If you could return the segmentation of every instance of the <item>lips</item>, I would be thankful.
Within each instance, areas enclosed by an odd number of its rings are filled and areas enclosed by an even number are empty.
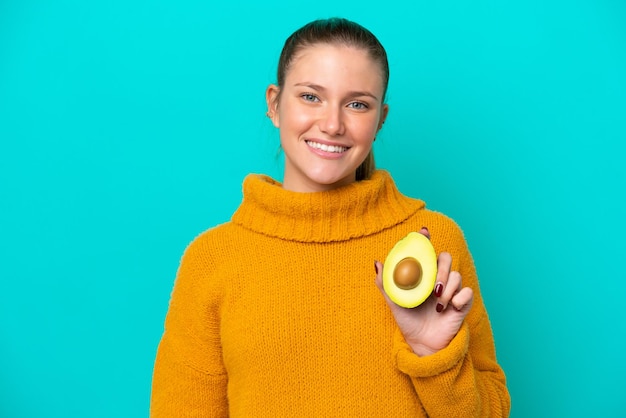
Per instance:
[[[310,148],[318,149],[325,152],[334,153],[342,153],[348,150],[350,148],[348,147],[341,146],[335,145],[329,145],[307,140],[306,142],[308,146],[312,147]]]

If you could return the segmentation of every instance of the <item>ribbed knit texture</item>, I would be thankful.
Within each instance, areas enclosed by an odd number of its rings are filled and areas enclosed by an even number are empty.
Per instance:
[[[503,372],[497,364],[491,328],[480,295],[474,266],[461,231],[451,219],[425,208],[423,202],[400,195],[388,173],[379,170],[369,179],[329,192],[297,193],[284,190],[277,182],[265,176],[249,175],[244,182],[244,200],[229,222],[201,234],[188,247],[181,262],[155,364],[151,408],[151,417],[436,417],[507,416],[510,403]],[[374,281],[374,259],[383,261],[393,245],[411,231],[417,231],[423,226],[428,227],[437,252],[448,251],[453,255],[453,268],[462,273],[464,285],[474,288],[475,302],[462,327],[448,347],[431,356],[419,358],[405,342]]]

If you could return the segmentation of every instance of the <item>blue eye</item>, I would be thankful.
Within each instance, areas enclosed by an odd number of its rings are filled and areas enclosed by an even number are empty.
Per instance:
[[[315,95],[307,93],[303,94],[300,96],[306,101],[314,102],[319,100],[318,99]]]
[[[363,110],[368,109],[368,105],[362,102],[353,102],[349,104],[350,107],[357,110]]]

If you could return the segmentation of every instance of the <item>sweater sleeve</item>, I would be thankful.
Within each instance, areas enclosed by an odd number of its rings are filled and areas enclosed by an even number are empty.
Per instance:
[[[178,273],[165,322],[165,330],[158,348],[153,375],[150,414],[151,418],[172,417],[228,417],[227,390],[227,378],[222,359],[220,337],[219,310],[219,300],[215,285],[208,273],[212,271],[207,255],[200,242],[194,241],[185,252]]]
[[[506,386],[504,372],[497,363],[493,336],[488,316],[479,291],[477,277],[473,261],[461,231],[455,224],[453,239],[445,250],[451,252],[453,257],[453,269],[461,273],[464,286],[472,287],[474,294],[474,303],[459,331],[447,347],[430,356],[420,357],[414,354],[398,329],[394,337],[394,357],[398,368],[410,377],[420,401],[430,417],[504,417],[509,415],[510,399]]]

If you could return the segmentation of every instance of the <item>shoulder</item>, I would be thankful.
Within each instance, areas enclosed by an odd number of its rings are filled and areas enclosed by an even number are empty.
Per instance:
[[[421,210],[423,218],[431,224],[433,228],[442,235],[445,236],[456,239],[463,237],[463,232],[459,224],[454,219],[443,213],[425,207]]]
[[[231,222],[227,222],[201,232],[188,244],[183,253],[178,267],[175,291],[180,294],[186,294],[192,299],[201,294],[206,295],[219,290],[221,285],[220,274],[228,260],[237,256],[236,237],[235,227]]]
[[[397,193],[402,196],[403,200],[397,199],[402,202],[407,206],[412,208],[411,215],[405,220],[412,228],[416,228],[417,231],[423,227],[427,227],[431,234],[436,231],[440,234],[455,239],[463,238],[462,230],[455,220],[443,213],[429,208],[426,201],[408,194],[398,188],[395,183],[391,174],[382,170],[378,170],[379,176],[388,177],[393,189],[397,190]]]
[[[445,251],[462,258],[466,258],[469,254],[464,233],[461,227],[454,219],[443,213],[424,207],[416,212],[407,222],[411,230],[418,231],[425,226],[430,233],[432,242],[438,252]]]
[[[193,238],[186,248],[183,255],[183,260],[188,259],[195,259],[208,261],[215,258],[222,252],[235,245],[238,240],[238,227],[231,222],[226,222],[203,231]]]

